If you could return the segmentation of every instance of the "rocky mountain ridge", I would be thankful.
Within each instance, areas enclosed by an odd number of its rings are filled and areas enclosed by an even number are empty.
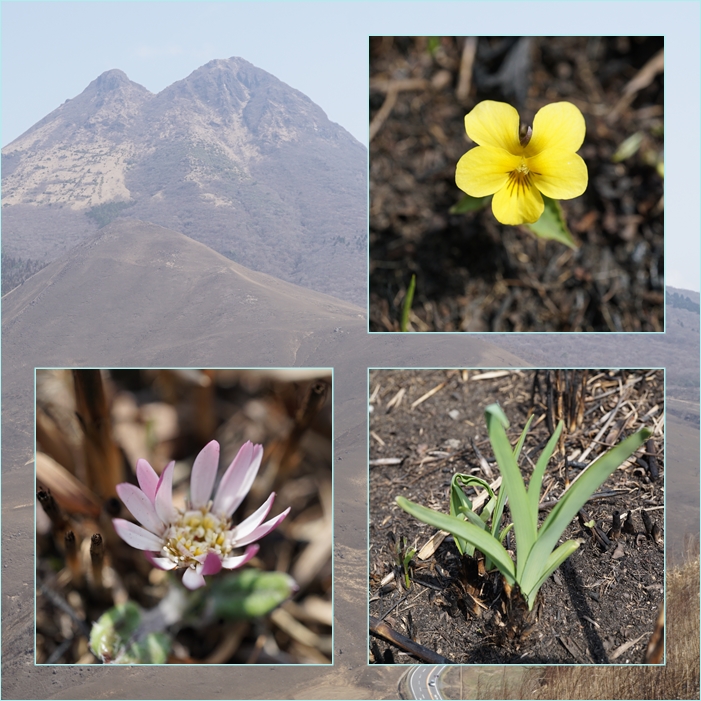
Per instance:
[[[104,225],[119,217],[148,221],[183,233],[247,267],[361,304],[365,300],[366,182],[366,149],[306,96],[241,58],[211,61],[155,95],[131,80],[120,70],[110,70],[98,77],[77,97],[67,101],[3,149],[3,241],[5,253],[23,259],[52,260]]]

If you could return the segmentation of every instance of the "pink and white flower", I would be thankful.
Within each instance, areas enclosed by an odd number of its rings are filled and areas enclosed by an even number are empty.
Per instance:
[[[172,502],[173,460],[159,476],[145,459],[137,460],[136,473],[139,487],[128,483],[117,484],[117,493],[130,511],[143,527],[119,518],[113,519],[115,530],[121,538],[134,548],[146,551],[146,556],[153,565],[165,570],[184,569],[183,584],[190,589],[197,589],[205,584],[204,576],[218,573],[222,569],[235,569],[245,564],[258,552],[259,546],[255,542],[274,530],[286,517],[290,508],[264,523],[276,496],[273,491],[261,507],[237,525],[233,525],[232,516],[250,490],[261,463],[263,448],[250,442],[244,444],[222,477],[213,500],[211,496],[218,467],[220,447],[217,441],[212,441],[203,448],[194,461],[190,481],[190,499],[185,509],[177,509]],[[242,555],[232,555],[234,549],[247,547]]]

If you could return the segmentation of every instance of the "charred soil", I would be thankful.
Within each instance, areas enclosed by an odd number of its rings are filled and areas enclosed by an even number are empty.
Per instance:
[[[425,649],[411,655],[382,636],[371,635],[370,659],[380,663],[419,663],[426,649],[458,664],[611,664],[642,663],[664,597],[665,561],[663,538],[649,535],[643,521],[643,510],[658,530],[664,526],[663,371],[552,371],[554,418],[561,402],[567,423],[568,399],[578,392],[564,393],[560,403],[556,386],[577,388],[584,401],[581,423],[574,418],[563,442],[566,456],[557,450],[545,472],[540,523],[566,486],[582,469],[578,456],[589,449],[585,464],[645,424],[654,430],[653,442],[627,460],[583,507],[600,532],[574,519],[560,540],[580,539],[580,548],[544,583],[533,612],[520,611],[514,594],[509,604],[498,572],[479,574],[477,561],[461,557],[450,535],[444,538],[433,554],[421,559],[421,549],[437,531],[406,514],[394,502],[399,495],[447,514],[450,479],[455,472],[471,473],[491,482],[498,476],[482,414],[486,406],[498,400],[511,423],[508,435],[514,444],[532,410],[536,414],[520,462],[526,481],[549,435],[545,371],[504,371],[496,375],[458,370],[375,370],[370,373],[370,566],[369,579],[370,615]],[[609,534],[616,510],[623,520],[632,513],[632,533]],[[419,551],[408,566],[409,590],[399,558],[412,547]],[[649,450],[654,452],[659,476],[651,480]],[[427,392],[437,388],[437,392],[417,403]],[[503,525],[511,521],[507,506]],[[537,375],[540,391],[532,393]],[[505,543],[513,555],[514,540]],[[403,391],[402,401],[389,405]]]
[[[410,322],[415,331],[662,331],[664,326],[663,253],[663,38],[589,37],[522,38],[408,37],[372,37],[370,44],[370,327],[372,331],[399,331],[400,311],[412,274],[416,274],[416,289]],[[464,117],[480,100],[506,101],[516,107],[524,124],[531,124],[536,111],[549,102],[568,101],[579,107],[585,117],[587,132],[580,154],[588,166],[589,182],[585,195],[562,203],[565,218],[579,246],[575,251],[557,242],[539,240],[525,228],[500,225],[489,207],[463,215],[449,212],[464,194],[455,185],[455,164],[472,145],[465,136]]]

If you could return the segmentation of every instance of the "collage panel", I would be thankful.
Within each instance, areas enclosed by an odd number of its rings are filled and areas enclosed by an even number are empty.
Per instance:
[[[332,492],[333,383],[331,369],[46,369],[36,369],[36,600],[36,665],[183,665],[321,665],[333,663]]]
[[[435,676],[447,665],[481,665],[472,673],[483,677],[493,665],[500,675],[508,665],[664,665],[665,534],[665,374],[663,369],[530,369],[475,370],[459,369],[374,369],[369,371],[369,659],[376,664],[437,665]]]
[[[369,329],[378,332],[664,332],[664,265],[664,36],[371,36],[369,43],[369,258]]]

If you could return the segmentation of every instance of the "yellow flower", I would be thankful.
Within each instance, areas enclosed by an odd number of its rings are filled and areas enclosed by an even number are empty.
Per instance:
[[[545,208],[541,194],[554,199],[569,199],[579,196],[585,191],[588,180],[587,166],[576,152],[582,145],[585,134],[585,122],[580,110],[568,101],[548,104],[536,113],[532,128],[519,134],[519,115],[515,108],[505,103],[493,101],[482,101],[464,118],[467,135],[478,145],[460,158],[456,170],[456,185],[473,198],[493,195],[492,207],[495,218],[503,224],[514,225],[537,222]]]

